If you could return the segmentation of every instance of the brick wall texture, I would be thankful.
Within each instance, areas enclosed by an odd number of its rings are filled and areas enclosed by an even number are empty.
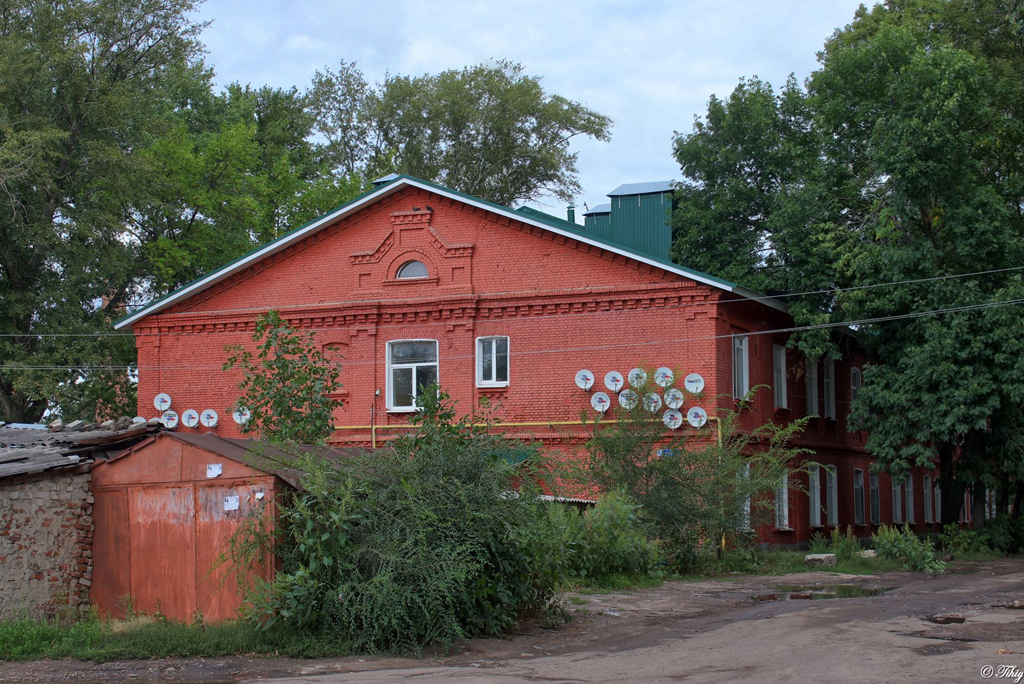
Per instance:
[[[92,575],[91,545],[93,528],[92,513],[93,499],[89,474],[68,472],[13,478],[0,483],[0,620],[22,617],[59,617],[88,607],[88,598]]]

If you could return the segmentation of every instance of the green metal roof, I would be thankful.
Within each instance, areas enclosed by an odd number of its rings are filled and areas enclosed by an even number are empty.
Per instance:
[[[467,203],[491,210],[495,213],[542,226],[578,239],[662,268],[668,271],[745,296],[757,299],[774,308],[786,309],[782,303],[719,278],[675,264],[664,259],[638,252],[622,245],[587,234],[582,226],[528,207],[516,210],[427,181],[406,175],[397,175],[347,203],[336,208],[233,260],[222,267],[202,276],[151,302],[135,312],[127,314],[113,323],[114,328],[122,328],[177,301],[202,291],[227,277],[232,273],[284,248],[287,243],[301,238],[349,211],[354,211],[377,197],[387,196],[400,187],[407,185],[433,191],[439,194],[460,199]]]

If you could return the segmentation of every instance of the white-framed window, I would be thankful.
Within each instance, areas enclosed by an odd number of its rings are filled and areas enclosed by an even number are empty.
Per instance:
[[[824,417],[827,419],[836,420],[836,414],[835,377],[835,370],[834,361],[830,359],[826,359],[824,363],[824,379],[823,383],[824,397]]]
[[[733,335],[733,394],[734,398],[742,399],[749,392],[749,344],[747,335]]]
[[[877,525],[881,523],[880,508],[880,498],[879,479],[877,473],[870,473],[869,477],[870,497],[870,520],[872,524]]]
[[[934,521],[933,510],[932,483],[932,478],[928,475],[923,476],[924,516],[924,520],[927,525]]]
[[[911,475],[908,475],[905,479],[904,483],[905,499],[905,518],[906,522],[912,525],[916,524],[914,509],[914,493],[913,480]]]
[[[788,407],[787,370],[786,363],[786,350],[785,346],[777,344],[773,346],[773,352],[774,382],[773,386],[774,394],[774,403],[776,408],[787,409]]]
[[[434,340],[396,340],[387,342],[387,408],[391,411],[416,411],[416,399],[425,387],[438,383],[439,370],[438,355],[438,342]]]
[[[893,513],[893,523],[898,525],[903,523],[903,511],[902,490],[901,481],[894,476],[892,478],[892,491]]]
[[[825,466],[826,492],[826,506],[827,524],[830,526],[838,526],[838,493],[837,470],[836,466]]]
[[[429,277],[429,272],[426,266],[422,262],[415,260],[410,260],[402,265],[398,270],[396,274],[396,279],[410,279],[425,278]]]
[[[810,501],[810,525],[813,527],[818,527],[822,525],[821,518],[821,496],[820,467],[814,466],[809,471],[809,486],[808,490]]]
[[[776,525],[777,529],[789,529],[789,511],[788,480],[789,474],[786,470],[782,475],[776,493],[775,507]]]
[[[851,398],[851,402],[856,400],[860,390],[863,385],[863,378],[861,369],[855,367],[850,370]]]
[[[818,386],[818,372],[817,363],[807,360],[805,376],[806,382],[806,414],[809,416],[815,416],[819,415]]]
[[[865,496],[863,470],[858,469],[854,469],[854,512],[855,524],[860,525],[865,524]]]
[[[995,518],[998,511],[996,490],[989,488],[985,489],[985,511],[984,515],[986,521]]]
[[[941,488],[937,479],[933,484],[934,493],[935,523],[942,523]]]
[[[509,385],[509,338],[505,336],[493,336],[477,338],[477,387],[503,387]]]

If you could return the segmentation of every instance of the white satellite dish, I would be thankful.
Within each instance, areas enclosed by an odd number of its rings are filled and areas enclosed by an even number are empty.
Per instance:
[[[678,409],[683,405],[685,397],[682,391],[676,388],[670,388],[665,393],[664,399],[667,406],[671,409]]]
[[[171,397],[165,393],[158,393],[154,399],[154,407],[162,412],[170,409],[172,402]]]
[[[245,408],[238,408],[233,411],[232,415],[233,421],[240,425],[247,423],[251,419],[251,414],[249,410]]]
[[[580,388],[589,392],[594,383],[594,375],[591,371],[584,369],[577,371],[575,378],[575,384]]]
[[[200,417],[198,412],[193,409],[189,409],[184,411],[181,417],[182,423],[189,428],[196,428],[200,423]]]
[[[604,382],[607,389],[613,392],[617,392],[624,386],[624,378],[620,372],[612,370],[605,375]]]
[[[706,411],[700,407],[693,407],[687,411],[687,419],[691,426],[695,428],[699,428],[706,424],[708,417]]]
[[[704,379],[699,373],[689,373],[686,377],[684,381],[685,388],[692,393],[696,394],[700,392],[704,389],[705,383]]]
[[[665,388],[670,386],[674,381],[674,373],[670,368],[664,367],[660,367],[655,371],[654,380],[659,386]]]
[[[595,411],[602,412],[602,413],[606,411],[610,408],[611,402],[609,395],[604,392],[599,391],[594,394],[591,399],[591,404]]]
[[[208,428],[215,428],[218,422],[218,415],[216,411],[212,409],[205,409],[200,415],[200,421],[202,425]]]
[[[683,421],[683,415],[678,411],[673,409],[665,412],[663,416],[663,421],[667,428],[674,430],[680,427]]]
[[[647,382],[647,374],[642,368],[635,368],[628,372],[628,376],[629,384],[634,387],[640,387]]]
[[[620,405],[627,410],[633,409],[636,405],[639,398],[637,393],[631,389],[626,389],[620,393],[618,397]]]
[[[135,424],[144,424],[148,422],[148,420],[141,416],[137,416],[132,419],[132,423]]]
[[[172,429],[178,426],[179,418],[178,414],[172,410],[166,410],[161,417],[161,421],[165,428]]]
[[[645,395],[643,404],[645,409],[652,413],[657,412],[662,407],[662,400],[661,396],[653,392],[651,392]]]

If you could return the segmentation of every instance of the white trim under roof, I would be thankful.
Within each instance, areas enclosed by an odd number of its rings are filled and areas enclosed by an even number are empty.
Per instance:
[[[782,302],[740,287],[715,280],[698,273],[649,258],[631,251],[603,242],[590,239],[583,235],[560,229],[550,224],[533,219],[527,214],[502,207],[408,177],[400,177],[376,190],[318,219],[284,238],[277,240],[149,305],[116,323],[114,329],[122,329],[143,318],[158,312],[180,301],[205,290],[252,265],[266,257],[276,253],[301,240],[328,224],[345,217],[407,186],[443,196],[461,203],[557,234],[562,236],[707,285],[754,300],[781,311],[788,311]]]

